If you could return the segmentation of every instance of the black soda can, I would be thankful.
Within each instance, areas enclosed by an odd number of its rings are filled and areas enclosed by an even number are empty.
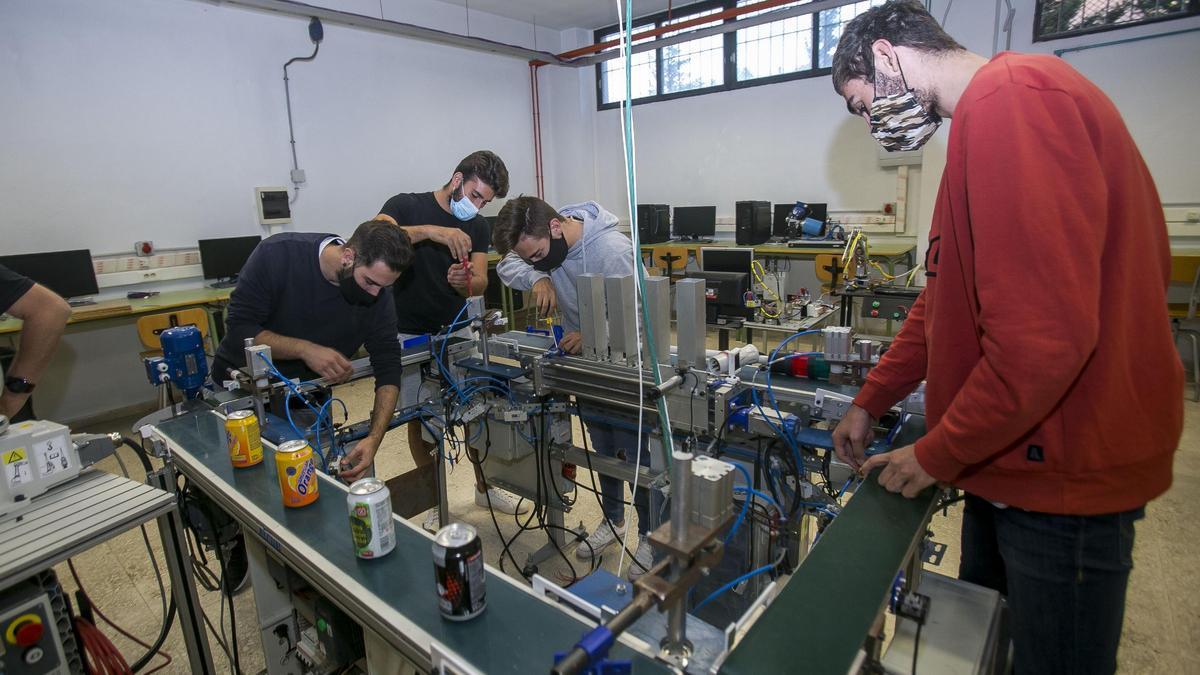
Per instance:
[[[465,621],[479,615],[486,607],[485,576],[481,542],[475,529],[470,525],[456,522],[443,527],[437,534],[432,548],[435,573],[436,589],[440,612],[444,618],[456,621]]]

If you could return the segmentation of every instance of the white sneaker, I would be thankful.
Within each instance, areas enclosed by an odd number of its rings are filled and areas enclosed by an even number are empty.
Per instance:
[[[617,526],[603,519],[576,549],[576,557],[583,561],[591,560],[593,556],[599,556],[605,548],[614,543],[619,543],[618,539],[624,536],[625,526]]]
[[[487,494],[475,490],[475,505],[488,509],[490,500],[490,507],[497,512],[512,515],[519,515],[528,512],[529,506],[526,500],[515,500],[507,494],[495,488],[488,488]]]
[[[630,581],[634,581],[644,574],[653,566],[653,550],[646,535],[639,535],[638,541],[633,560],[629,565],[629,577]]]
[[[422,524],[423,529],[431,533],[436,534],[440,527],[439,518],[439,507],[435,507],[428,512],[428,513]]]

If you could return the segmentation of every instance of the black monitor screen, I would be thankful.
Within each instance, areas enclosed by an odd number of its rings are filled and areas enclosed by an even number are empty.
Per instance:
[[[753,248],[700,248],[700,264],[703,272],[723,272],[744,273],[748,275],[752,275]]]
[[[716,223],[715,206],[690,206],[688,207],[678,207],[674,208],[673,226],[675,235],[696,237],[716,235]]]
[[[64,298],[78,298],[99,293],[90,249],[75,250],[4,256],[0,256],[0,264],[48,288]]]
[[[251,236],[198,240],[198,242],[204,279],[219,279],[237,276],[252,252],[261,240],[261,236],[256,235]]]
[[[787,219],[794,207],[794,202],[774,204],[774,208],[772,226],[772,236],[779,237],[787,236]]]

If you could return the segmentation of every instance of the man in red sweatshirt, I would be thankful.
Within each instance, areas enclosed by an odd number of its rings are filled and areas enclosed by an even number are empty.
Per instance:
[[[1182,371],[1165,314],[1170,257],[1162,207],[1148,170],[1114,105],[1100,90],[1059,58],[1002,52],[989,60],[965,50],[946,34],[917,1],[894,0],[854,18],[840,38],[831,73],[835,89],[886,150],[918,149],[947,117],[953,117],[925,263],[927,284],[902,329],[833,435],[839,458],[866,472],[882,466],[878,482],[909,497],[940,481],[966,491],[960,577],[1006,593],[1012,614],[1016,673],[1112,673],[1115,669],[1136,522],[1147,502],[1167,490],[1182,423]],[[928,434],[915,444],[864,460],[875,420],[925,379]]]

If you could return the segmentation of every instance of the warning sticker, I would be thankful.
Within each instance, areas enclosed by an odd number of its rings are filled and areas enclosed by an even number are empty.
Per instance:
[[[5,477],[8,483],[13,486],[30,482],[32,478],[32,468],[25,448],[16,448],[4,452],[3,459],[5,470]]]
[[[42,478],[50,476],[56,472],[64,471],[70,467],[70,461],[69,456],[63,444],[64,438],[55,438],[34,444],[33,448],[34,456]]]

